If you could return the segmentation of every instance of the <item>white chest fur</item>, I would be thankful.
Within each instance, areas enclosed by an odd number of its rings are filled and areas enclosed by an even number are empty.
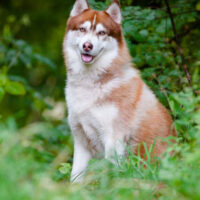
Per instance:
[[[101,87],[97,84],[91,81],[87,80],[88,81],[80,81],[78,84],[77,82],[74,84],[69,81],[66,89],[67,97],[66,96],[69,114],[68,119],[69,117],[69,123],[72,130],[73,135],[77,134],[80,140],[85,141],[85,140],[90,142],[86,144],[91,146],[88,148],[94,153],[92,154],[99,153],[104,153],[105,148],[105,142],[106,134],[112,132],[112,123],[117,116],[118,111],[116,106],[112,104],[107,103],[99,105],[98,100],[102,99],[108,92],[112,87],[112,85],[108,86]],[[81,130],[76,128],[81,126]]]
[[[66,89],[66,97],[69,114],[68,119],[69,117],[69,123],[72,130],[73,134],[75,134],[77,126],[81,125],[84,130],[84,136],[86,137],[95,145],[100,142],[103,147],[105,147],[105,142],[108,136],[108,135],[112,134],[113,130],[112,125],[118,114],[118,109],[115,104],[106,102],[99,104],[98,102],[106,97],[114,88],[118,88],[121,84],[125,83],[135,76],[138,76],[134,69],[127,67],[124,71],[123,75],[121,77],[117,77],[102,85],[95,83],[95,80],[92,78],[76,76],[68,77],[68,81]],[[100,149],[103,151],[104,149]]]

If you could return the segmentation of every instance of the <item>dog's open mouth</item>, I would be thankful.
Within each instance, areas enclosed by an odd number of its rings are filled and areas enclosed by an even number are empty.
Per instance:
[[[81,54],[82,60],[83,62],[87,63],[91,63],[93,61],[94,57],[94,56],[87,54]]]

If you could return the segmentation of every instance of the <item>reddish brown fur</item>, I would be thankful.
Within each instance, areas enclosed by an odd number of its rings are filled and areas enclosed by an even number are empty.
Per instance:
[[[158,102],[157,107],[153,109],[148,111],[149,114],[142,120],[141,124],[138,128],[136,137],[132,138],[134,142],[135,143],[140,144],[140,153],[141,157],[144,157],[146,152],[143,144],[141,144],[143,142],[146,143],[148,150],[155,141],[155,146],[152,153],[153,156],[157,156],[162,154],[165,150],[167,146],[167,142],[162,141],[162,139],[167,137],[171,135],[175,136],[175,131],[172,127],[172,121],[171,117],[166,109]],[[138,149],[136,149],[135,153],[137,154],[138,153]]]
[[[113,102],[118,108],[120,113],[120,117],[122,121],[123,119],[123,123],[126,123],[126,125],[130,124],[133,119],[134,115],[134,112],[139,101],[141,96],[143,84],[142,80],[139,78],[133,78],[132,80],[125,84],[120,86],[119,88],[113,90],[107,99],[107,101]]]
[[[172,121],[171,117],[166,109],[157,101],[157,106],[152,109],[148,111],[146,116],[141,122],[133,137],[130,138],[130,141],[125,141],[126,143],[137,144],[141,144],[139,150],[140,148],[140,153],[141,157],[145,157],[145,149],[142,143],[146,143],[148,150],[155,140],[155,146],[153,150],[152,156],[157,156],[163,153],[167,147],[167,143],[162,141],[162,138],[165,138],[171,135],[176,136],[175,131],[172,127]],[[118,88],[114,89],[108,96],[99,103],[112,102],[118,107],[120,115],[116,122],[116,128],[118,123],[122,124],[126,127],[130,127],[132,120],[138,117],[133,113],[135,113],[137,105],[140,100],[144,85],[143,81],[139,78],[134,78],[127,83],[122,85]],[[119,74],[122,70],[118,67],[113,65],[109,68],[117,71],[113,71],[112,75],[108,74],[104,76],[104,79],[101,79],[101,83],[104,84],[109,81],[109,79],[113,78]],[[135,149],[135,154],[138,154],[138,148]]]
[[[121,44],[123,39],[122,34],[121,26],[113,21],[109,14],[108,14],[104,11],[97,11],[90,9],[86,9],[88,10],[85,10],[80,14],[78,16],[70,17],[67,24],[67,31],[72,30],[77,30],[79,29],[81,24],[82,24],[86,21],[90,21],[92,25],[92,23],[95,15],[96,15],[96,22],[94,26],[90,28],[96,28],[96,26],[98,23],[102,23],[104,25],[108,32],[107,33],[108,35],[113,37],[117,39],[119,43],[120,44]]]

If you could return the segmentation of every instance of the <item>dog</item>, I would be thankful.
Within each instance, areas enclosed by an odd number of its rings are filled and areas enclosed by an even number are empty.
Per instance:
[[[68,122],[74,138],[74,152],[73,165],[71,175],[71,182],[79,182],[83,180],[84,174],[90,159],[100,154],[113,162],[114,155],[121,156],[125,156],[127,146],[129,145],[134,153],[138,153],[138,145],[144,142],[149,149],[157,138],[153,152],[153,155],[159,156],[165,151],[167,144],[159,139],[174,135],[174,131],[172,127],[172,120],[167,110],[161,105],[147,85],[142,80],[138,71],[134,67],[122,32],[122,28],[121,24],[122,20],[120,4],[119,0],[114,0],[106,10],[102,11],[90,10],[87,0],[76,0],[69,17],[63,44],[63,50],[67,73],[66,99],[68,110]],[[145,147],[141,146],[140,150],[140,154],[143,158],[145,154]]]

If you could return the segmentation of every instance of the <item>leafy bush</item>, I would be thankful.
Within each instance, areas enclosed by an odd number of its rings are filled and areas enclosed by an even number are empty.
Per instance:
[[[6,109],[7,110],[1,109],[1,114],[7,117],[11,115],[20,110],[16,115],[23,118],[24,122],[26,122],[25,119],[26,118],[35,110],[41,111],[48,106],[44,99],[42,92],[37,90],[34,86],[33,79],[37,78],[40,82],[39,77],[34,77],[34,71],[37,68],[43,68],[47,67],[51,70],[55,70],[56,68],[55,64],[51,60],[36,53],[32,49],[32,47],[23,40],[18,40],[13,37],[10,31],[9,27],[5,26],[0,44],[0,58],[1,56],[0,65],[0,99],[2,105],[9,106],[10,110]],[[43,72],[41,69],[39,73]],[[12,96],[19,96],[19,98]]]

